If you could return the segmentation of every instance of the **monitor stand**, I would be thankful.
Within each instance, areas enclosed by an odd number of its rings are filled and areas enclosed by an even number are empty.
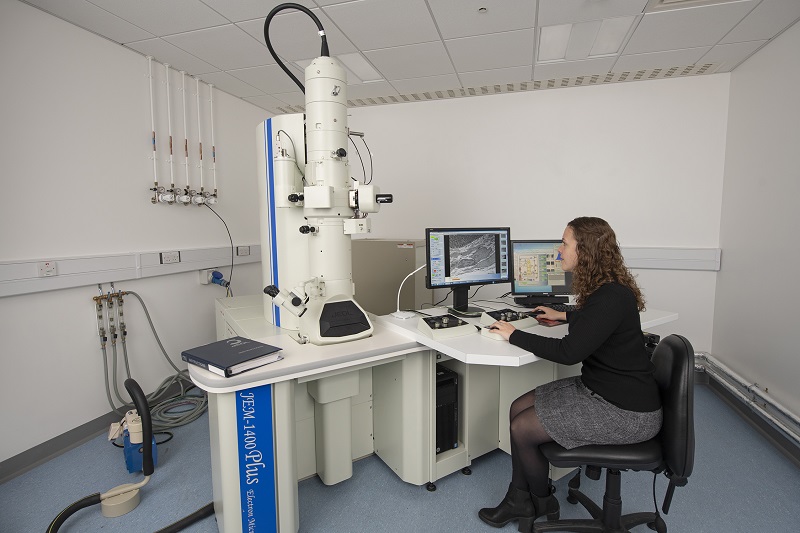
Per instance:
[[[469,293],[469,286],[460,286],[453,289],[453,305],[448,308],[448,312],[460,317],[479,317],[484,310],[484,309],[476,307],[472,307],[468,305]]]
[[[561,304],[569,302],[569,296],[553,296],[537,295],[535,296],[529,296],[515,297],[514,302],[519,305],[529,308],[533,308],[539,306],[546,306],[554,304]]]

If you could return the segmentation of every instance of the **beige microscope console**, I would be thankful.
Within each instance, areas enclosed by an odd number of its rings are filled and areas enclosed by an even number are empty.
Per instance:
[[[511,309],[503,309],[494,311],[482,312],[480,319],[481,326],[488,326],[499,320],[508,322],[518,329],[523,329],[531,327],[538,324],[537,320],[524,312],[515,311]],[[494,340],[505,340],[501,336],[486,328],[481,328],[481,335]]]
[[[442,340],[459,336],[476,333],[476,326],[465,321],[451,314],[433,317],[420,317],[418,324],[418,330],[427,336],[436,340]]]

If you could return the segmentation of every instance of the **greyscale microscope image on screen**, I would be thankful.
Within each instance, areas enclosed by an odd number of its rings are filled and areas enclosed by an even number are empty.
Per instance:
[[[449,237],[450,271],[450,277],[465,278],[471,275],[489,274],[493,275],[497,273],[497,264],[496,259],[498,255],[496,237],[491,234],[454,234]]]

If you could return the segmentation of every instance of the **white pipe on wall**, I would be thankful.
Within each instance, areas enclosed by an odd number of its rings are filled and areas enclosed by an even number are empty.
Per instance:
[[[189,169],[188,148],[188,131],[187,122],[186,99],[186,84],[185,86],[186,75],[186,71],[180,71],[182,78],[182,98],[183,116],[184,138],[185,171],[186,184],[184,192],[180,201],[184,204],[188,204],[190,200],[188,197],[190,189]]]
[[[171,103],[170,80],[170,73],[169,64],[164,64],[165,69],[167,104],[168,127],[169,143],[169,161],[171,185],[171,192],[175,193],[174,165],[173,150],[173,139],[171,119]]]
[[[212,165],[213,179],[214,195],[218,194],[217,193],[216,160],[215,138],[214,125],[213,100],[213,84],[209,84],[210,104],[210,127],[211,131],[212,153]]]
[[[152,64],[153,56],[147,56],[148,64],[149,89],[150,101],[150,112],[152,136],[153,164],[154,193],[153,200],[155,204],[158,191],[157,162],[156,157],[156,134],[155,129],[154,108]]]
[[[697,353],[696,359],[706,372],[718,378],[717,381],[729,391],[793,440],[800,446],[800,434],[798,430],[800,426],[800,419],[769,397],[754,384],[751,384],[707,353]],[[794,425],[795,429],[789,427],[752,398],[743,393],[740,388],[756,396],[765,404],[779,413]]]
[[[204,191],[203,166],[203,152],[202,145],[201,122],[200,90],[200,82],[199,78],[195,78],[196,86],[197,129],[198,131],[199,155],[200,183],[199,193],[202,195]]]

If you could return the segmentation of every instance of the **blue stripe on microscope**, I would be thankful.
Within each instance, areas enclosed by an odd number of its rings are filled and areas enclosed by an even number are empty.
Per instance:
[[[272,384],[236,391],[236,416],[238,443],[240,500],[242,532],[277,533],[276,468],[274,453],[274,438]]]
[[[267,177],[268,199],[270,241],[271,247],[270,253],[271,269],[271,280],[273,285],[280,288],[278,276],[278,259],[276,229],[276,220],[274,190],[274,168],[273,163],[274,159],[272,139],[272,119],[266,120],[265,144],[265,148],[267,152]],[[279,307],[273,305],[274,325],[280,327],[281,325],[281,316]]]

